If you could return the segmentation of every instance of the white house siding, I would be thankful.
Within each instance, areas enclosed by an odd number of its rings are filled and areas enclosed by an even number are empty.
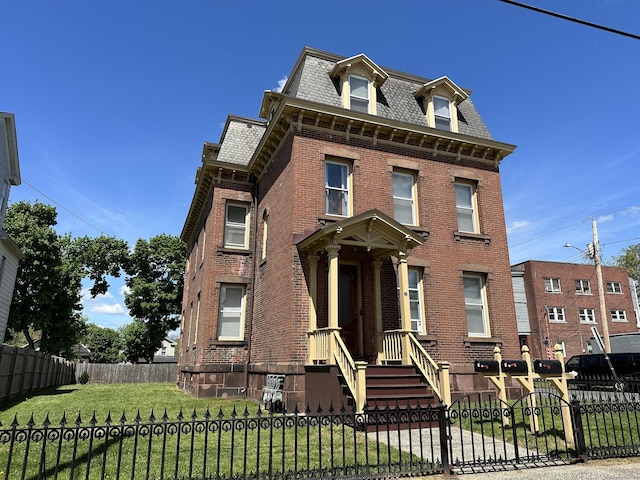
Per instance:
[[[512,280],[517,322],[518,334],[521,335],[528,335],[531,333],[531,329],[528,315],[526,294],[524,285],[523,272],[512,272]]]
[[[0,240],[0,260],[3,255],[6,259],[0,282],[0,343],[4,341],[10,308],[19,260],[14,250],[7,245],[6,241]]]

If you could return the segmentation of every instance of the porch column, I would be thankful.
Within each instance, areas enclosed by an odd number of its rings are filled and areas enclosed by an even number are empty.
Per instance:
[[[313,334],[317,329],[317,271],[318,255],[308,255],[309,269],[309,282],[308,286],[309,294],[309,333],[308,337],[309,341],[308,345],[309,363],[313,363],[313,360],[317,358],[317,338]]]
[[[339,330],[338,320],[339,312],[338,292],[339,290],[339,260],[338,256],[341,245],[330,245],[326,248],[328,260],[328,326],[331,333]],[[328,350],[328,356],[327,363],[334,363],[335,344],[334,346],[333,335],[329,341]]]
[[[410,340],[406,333],[411,331],[410,303],[409,290],[408,268],[407,259],[408,255],[404,250],[398,253],[398,279],[400,295],[400,308],[401,320],[402,342],[402,364],[406,365],[411,363],[409,354],[410,352]]]
[[[377,355],[376,356],[376,364],[381,364],[384,357],[384,335],[382,321],[381,283],[380,276],[382,261],[377,260],[373,262],[374,274],[374,282],[373,289],[374,297],[375,331],[375,338]]]

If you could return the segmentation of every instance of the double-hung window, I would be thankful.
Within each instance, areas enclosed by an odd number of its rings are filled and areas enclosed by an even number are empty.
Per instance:
[[[549,322],[565,322],[565,317],[564,308],[562,307],[557,307],[553,306],[555,307],[545,307],[547,308],[548,318]]]
[[[627,320],[626,311],[622,309],[612,309],[611,312],[612,321],[615,322],[626,322]]]
[[[418,268],[408,268],[408,284],[410,307],[411,330],[419,334],[423,334],[423,308],[422,285],[422,270]],[[400,315],[400,291],[398,287],[398,306],[399,322],[401,322]]]
[[[226,207],[225,226],[225,231],[224,246],[229,248],[248,249],[249,206],[245,204],[227,203]]]
[[[544,278],[545,292],[550,293],[561,293],[560,280],[559,278]]]
[[[218,322],[218,339],[223,340],[239,340],[243,338],[244,305],[245,299],[245,287],[241,285],[222,285],[220,289],[220,302]]]
[[[393,180],[393,197],[394,217],[399,223],[410,225],[416,225],[415,200],[415,178],[412,174],[397,172],[393,172],[392,178]]]
[[[595,323],[596,321],[595,314],[595,310],[592,308],[580,308],[579,311],[579,319],[580,323]]]
[[[606,282],[606,289],[607,293],[621,294],[622,292],[622,284],[619,282]]]
[[[456,201],[456,205],[458,224],[458,230],[461,232],[478,233],[478,226],[476,210],[476,192],[475,185],[471,182],[456,182],[455,185]]]
[[[575,289],[577,294],[591,294],[590,285],[590,284],[589,280],[575,280]]]
[[[437,129],[451,131],[451,114],[450,101],[446,98],[437,96],[433,96],[433,100],[435,127]]]
[[[350,212],[349,183],[350,185],[349,165],[337,162],[327,161],[325,164],[325,213],[333,215],[346,216],[350,216]]]
[[[369,81],[365,78],[352,75],[349,76],[350,98],[350,109],[356,111],[366,113],[370,113],[369,85]]]
[[[469,336],[489,336],[488,320],[487,313],[484,276],[475,274],[465,274],[463,277],[464,293],[468,331]]]

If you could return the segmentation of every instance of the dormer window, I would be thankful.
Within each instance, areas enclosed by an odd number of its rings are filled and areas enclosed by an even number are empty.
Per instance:
[[[370,100],[369,97],[369,81],[365,78],[353,75],[349,75],[350,99],[350,109],[358,112],[369,113]]]
[[[466,100],[469,96],[467,92],[459,87],[445,76],[425,84],[414,94],[416,98],[422,101],[427,123],[429,127],[445,131],[458,132],[457,105]]]
[[[388,74],[364,55],[364,53],[356,56],[344,59],[336,63],[330,74],[330,75],[340,86],[341,103],[343,107],[354,111],[373,115],[377,115],[377,89],[388,79]]]
[[[433,96],[434,118],[435,125],[434,123],[435,128],[442,130],[451,131],[451,112],[450,103],[449,99],[443,97],[437,96]]]

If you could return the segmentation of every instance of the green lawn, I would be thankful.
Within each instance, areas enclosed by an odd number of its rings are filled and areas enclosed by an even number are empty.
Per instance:
[[[171,384],[80,384],[65,386],[44,390],[27,397],[22,397],[7,403],[0,404],[0,421],[5,428],[10,425],[16,414],[20,425],[25,425],[33,412],[35,424],[40,425],[48,415],[52,424],[57,424],[66,411],[67,421],[74,422],[79,412],[84,423],[88,422],[95,411],[97,421],[102,424],[110,412],[114,421],[118,421],[124,411],[127,420],[133,420],[138,411],[143,420],[148,419],[152,409],[157,419],[162,416],[166,407],[168,416],[174,421],[181,408],[184,415],[190,416],[195,408],[198,413],[204,414],[207,407],[216,415],[220,407],[225,412],[231,412],[234,406],[242,412],[246,405],[252,414],[259,408],[257,402],[214,398],[196,399]]]
[[[338,418],[334,419],[286,415],[271,415],[254,402],[213,399],[194,399],[170,384],[114,385],[89,384],[60,387],[3,406],[0,410],[0,478],[20,478],[24,468],[25,478],[51,477],[66,478],[146,478],[149,470],[149,478],[186,478],[210,476],[231,477],[294,471],[321,470],[347,473],[353,467],[368,469],[371,473],[426,468],[433,468],[414,456],[374,442],[361,432],[345,426]],[[18,420],[22,432],[11,431],[14,418]],[[66,423],[63,432],[58,427],[66,411]],[[111,423],[105,421],[110,413]],[[182,410],[183,419],[177,419]]]

